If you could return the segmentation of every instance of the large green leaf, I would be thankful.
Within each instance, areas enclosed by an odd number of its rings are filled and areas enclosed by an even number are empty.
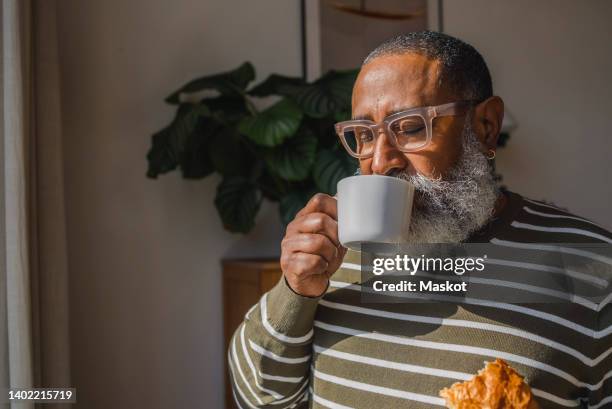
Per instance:
[[[254,227],[255,221],[255,217],[261,205],[261,194],[253,182],[241,176],[232,176],[224,178],[217,188],[215,200],[215,205],[225,228],[232,232],[248,233]]]
[[[300,127],[309,129],[318,139],[318,149],[320,150],[324,148],[330,149],[339,145],[339,138],[334,128],[335,121],[332,117],[318,118],[314,118],[309,116],[305,116]]]
[[[174,151],[179,158],[186,148],[186,144],[188,139],[196,130],[199,121],[202,116],[208,116],[210,112],[208,110],[206,106],[191,104],[185,104],[181,105],[186,109],[181,109],[182,113],[179,113],[174,121],[170,124],[170,142]]]
[[[335,112],[333,116],[335,122],[339,122],[346,121],[351,119],[351,111],[349,110],[344,112],[340,111]]]
[[[311,168],[314,162],[317,144],[317,138],[311,133],[304,129],[281,145],[271,149],[266,154],[265,159],[269,169],[276,174],[286,180],[291,181],[300,181],[306,179],[310,173]]]
[[[188,149],[188,141],[193,140],[192,135],[196,132],[198,123],[202,116],[208,116],[210,113],[205,106],[195,104],[181,104],[177,110],[176,116],[170,124],[152,136],[152,145],[147,155],[149,164],[147,174],[148,177],[155,178],[159,175],[175,169],[180,162],[186,149]]]
[[[289,182],[281,178],[267,169],[263,169],[263,170],[260,176],[257,180],[257,183],[262,192],[263,196],[267,199],[272,201],[277,202],[285,195],[289,188]]]
[[[279,206],[279,211],[282,224],[286,226],[294,219],[296,214],[301,210],[315,193],[316,193],[314,189],[305,189],[301,189],[292,191],[281,198]]]
[[[246,147],[246,140],[232,128],[221,126],[215,134],[210,137],[210,141],[208,147],[209,155],[215,169],[220,173],[227,176],[234,175],[244,175],[248,173],[255,159]]]
[[[340,180],[354,174],[358,166],[358,162],[343,150],[339,149],[333,150],[322,150],[318,155],[313,168],[313,178],[318,189],[322,192],[331,195],[336,195],[337,184]]]
[[[296,100],[307,115],[318,118],[328,116],[332,116],[338,112],[345,112],[350,111],[352,89],[357,76],[358,70],[342,71],[334,71],[332,70],[316,81],[307,87],[296,96]]]
[[[147,154],[148,167],[146,175],[150,178],[157,178],[157,176],[174,170],[178,165],[178,160],[173,154],[169,140],[170,132],[170,126],[168,126],[152,135],[151,147]]]
[[[216,132],[218,125],[212,120],[200,121],[195,130],[188,135],[179,157],[179,164],[183,178],[190,179],[199,179],[207,176],[214,172],[214,167],[208,152],[208,148],[209,138]]]
[[[248,91],[248,94],[257,97],[263,97],[273,95],[280,95],[290,97],[295,96],[305,88],[306,83],[302,78],[296,77],[291,77],[275,74],[271,74],[268,78]]]
[[[198,78],[187,83],[166,98],[166,102],[177,105],[180,101],[180,94],[186,94],[193,93],[208,89],[217,90],[220,94],[228,96],[239,96],[243,94],[246,87],[255,77],[255,70],[251,63],[246,62],[237,68],[230,71]]]
[[[214,98],[205,98],[200,101],[200,103],[206,106],[210,111],[213,117],[220,122],[231,124],[235,123],[250,114],[246,105],[246,101],[244,97],[240,97],[224,96],[222,95]]]
[[[239,124],[238,128],[240,132],[246,135],[257,144],[270,147],[279,145],[284,141],[292,136],[298,129],[303,116],[302,112],[294,102],[285,98],[260,113],[253,116],[244,118]]]

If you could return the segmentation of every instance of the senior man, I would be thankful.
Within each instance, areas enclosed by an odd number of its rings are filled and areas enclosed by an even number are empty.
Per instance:
[[[329,408],[430,408],[445,406],[438,392],[455,382],[467,379],[487,362],[500,356],[526,377],[541,408],[589,407],[612,408],[612,310],[608,299],[595,307],[575,302],[520,305],[501,302],[465,299],[459,302],[366,304],[360,301],[359,272],[352,268],[359,263],[359,255],[343,248],[338,240],[336,199],[322,194],[315,195],[288,226],[282,244],[281,266],[284,278],[249,311],[232,339],[228,353],[234,396],[240,408],[324,407]],[[504,111],[503,101],[493,94],[489,71],[481,55],[471,46],[455,38],[440,33],[420,32],[395,37],[379,46],[365,59],[353,89],[352,116],[360,124],[381,124],[386,118],[411,117],[417,107],[435,107],[430,134],[415,145],[405,141],[426,132],[426,125],[395,126],[374,132],[369,127],[355,128],[350,121],[337,126],[346,148],[358,159],[361,174],[389,175],[409,180],[416,188],[410,232],[412,243],[490,243],[518,250],[549,243],[612,243],[612,234],[595,224],[554,207],[497,189],[488,161],[494,157]],[[540,267],[516,264],[517,274],[536,273]],[[536,287],[533,293],[551,295]]]

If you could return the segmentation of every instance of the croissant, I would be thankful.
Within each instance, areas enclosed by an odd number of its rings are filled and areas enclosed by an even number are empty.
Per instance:
[[[455,383],[449,388],[442,389],[438,394],[445,399],[447,408],[454,409],[540,409],[532,394],[531,389],[522,376],[501,359],[496,359],[495,362],[490,362],[470,380],[460,383]]]

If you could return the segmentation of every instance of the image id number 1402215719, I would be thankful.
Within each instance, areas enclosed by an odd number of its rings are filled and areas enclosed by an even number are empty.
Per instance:
[[[13,388],[8,390],[7,397],[8,402],[27,401],[38,403],[76,403],[76,388]]]

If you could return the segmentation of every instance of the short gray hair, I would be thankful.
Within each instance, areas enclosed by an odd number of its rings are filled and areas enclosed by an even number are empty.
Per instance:
[[[440,62],[442,69],[440,76],[440,86],[448,86],[457,97],[463,99],[481,101],[493,96],[492,82],[489,70],[482,56],[474,47],[459,39],[442,33],[430,31],[421,31],[419,32],[412,32],[394,37],[381,44],[368,55],[363,62],[362,67],[378,57],[390,55],[398,55],[408,53],[415,53]]]

